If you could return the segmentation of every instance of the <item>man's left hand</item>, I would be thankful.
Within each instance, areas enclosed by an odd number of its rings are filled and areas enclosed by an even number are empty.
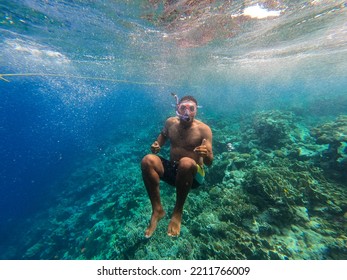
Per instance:
[[[194,149],[194,152],[198,154],[199,156],[203,157],[207,157],[208,150],[207,149],[206,144],[205,146],[206,139],[203,139],[202,144]]]

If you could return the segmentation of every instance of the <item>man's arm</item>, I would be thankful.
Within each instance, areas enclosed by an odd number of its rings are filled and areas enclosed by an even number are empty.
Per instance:
[[[206,139],[205,143],[206,149],[207,150],[206,155],[204,158],[204,164],[208,166],[209,166],[212,164],[213,160],[213,156],[212,141],[212,133],[211,129],[207,126],[206,125],[205,134],[204,138]]]
[[[213,160],[212,141],[212,132],[210,128],[206,125],[204,125],[201,130],[201,135],[203,139],[203,140],[202,144],[194,149],[194,151],[200,155],[203,159],[203,163],[208,166],[209,166],[212,164]]]
[[[167,120],[164,126],[164,127],[161,132],[158,136],[156,141],[151,145],[151,151],[156,154],[160,151],[161,148],[165,143],[168,137],[168,132],[169,120]]]

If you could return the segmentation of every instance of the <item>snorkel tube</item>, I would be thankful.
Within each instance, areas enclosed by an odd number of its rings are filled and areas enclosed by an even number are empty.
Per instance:
[[[181,120],[186,121],[186,122],[190,121],[190,116],[186,114],[183,115],[178,112],[179,98],[175,93],[171,93],[171,94],[175,99],[176,103],[175,105],[176,111],[175,109],[176,114],[180,119]]]

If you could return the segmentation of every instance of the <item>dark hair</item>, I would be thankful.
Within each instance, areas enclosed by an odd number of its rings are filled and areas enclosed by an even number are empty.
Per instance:
[[[188,96],[184,96],[180,99],[179,103],[181,103],[183,101],[187,100],[195,102],[196,105],[198,105],[197,101],[193,96],[187,95]]]

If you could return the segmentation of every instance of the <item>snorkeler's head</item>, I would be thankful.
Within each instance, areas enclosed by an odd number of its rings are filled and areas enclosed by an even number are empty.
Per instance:
[[[197,103],[196,99],[192,96],[185,96],[181,98],[177,105],[176,109],[176,113],[179,118],[183,121],[188,122],[192,121],[196,115],[197,111]]]
[[[197,100],[192,96],[188,95],[183,97],[182,97],[179,102],[180,103],[187,100],[192,101],[196,104],[197,107],[198,105]]]

